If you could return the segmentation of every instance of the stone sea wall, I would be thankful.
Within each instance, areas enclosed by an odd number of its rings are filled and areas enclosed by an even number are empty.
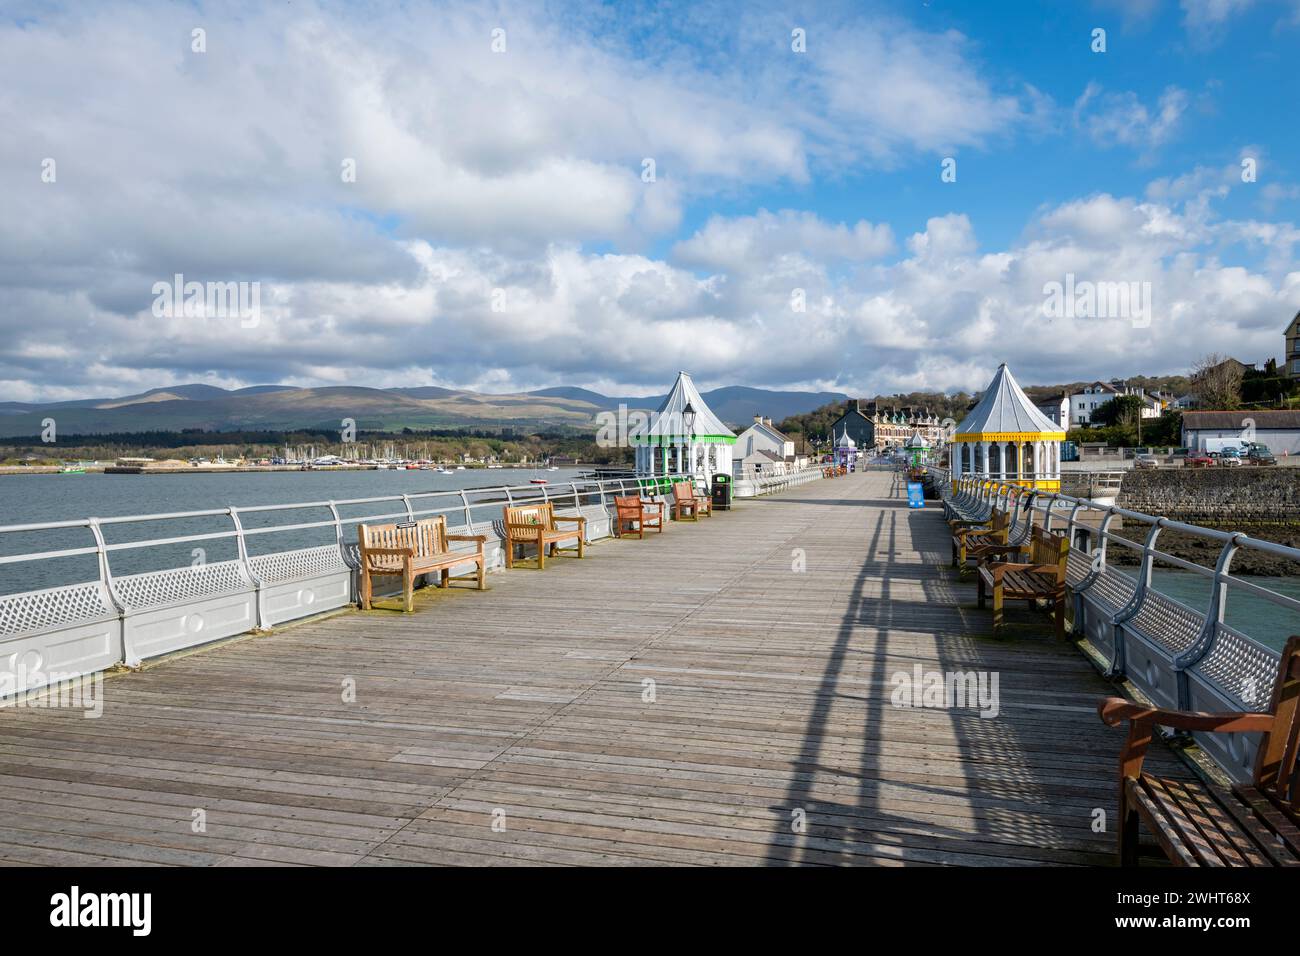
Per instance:
[[[1186,469],[1135,470],[1125,475],[1117,504],[1124,508],[1195,524],[1204,524],[1219,527],[1272,525],[1300,527],[1300,469],[1263,466]]]

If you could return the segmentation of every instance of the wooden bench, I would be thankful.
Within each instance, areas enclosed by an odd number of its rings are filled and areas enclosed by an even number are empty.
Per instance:
[[[620,538],[628,534],[635,533],[639,539],[643,539],[646,528],[651,528],[659,533],[663,532],[664,516],[664,506],[662,502],[648,500],[635,496],[616,496],[614,500],[616,512],[615,535]]]
[[[994,631],[1000,631],[1003,626],[1003,605],[1006,600],[1021,600],[1032,604],[1042,600],[1053,604],[1057,638],[1064,638],[1064,625],[1066,598],[1066,572],[1069,544],[1064,536],[1035,527],[1032,532],[1027,563],[1011,561],[987,561],[978,568],[978,607],[984,608],[987,593],[992,595]]]
[[[1207,713],[1162,710],[1116,698],[1105,699],[1098,707],[1100,718],[1111,727],[1129,721],[1128,736],[1119,760],[1119,861],[1127,867],[1137,862],[1139,820],[1148,827],[1171,862],[1183,866],[1300,866],[1300,764],[1296,761],[1300,743],[1300,636],[1292,636],[1285,646],[1268,713]],[[1143,760],[1157,727],[1163,726],[1188,732],[1263,733],[1251,783],[1234,785],[1231,789],[1195,781],[1161,779],[1143,773]]]
[[[576,540],[576,556],[581,559],[584,555],[586,517],[555,516],[553,503],[548,503],[511,506],[504,507],[505,551],[507,568],[513,568],[514,544],[535,544],[538,550],[538,568],[544,569],[547,548],[551,550],[552,556],[561,551],[573,551],[573,548],[559,548],[560,541]],[[577,529],[561,529],[559,523],[575,524]]]
[[[974,559],[977,563],[993,556],[1007,554],[1015,551],[1017,547],[1008,543],[1010,527],[1010,514],[1000,509],[994,509],[988,521],[983,523],[970,522],[957,525],[952,532],[952,562],[964,575],[968,560]]]
[[[445,515],[410,522],[375,525],[358,525],[361,603],[364,610],[371,610],[373,594],[372,576],[400,576],[403,580],[404,611],[412,612],[414,581],[417,576],[441,570],[441,588],[449,585],[451,567],[472,561],[477,567],[477,587],[482,591],[485,586],[485,535],[451,535],[447,533]],[[449,542],[468,541],[478,543],[476,552],[453,552],[449,550]]]
[[[692,483],[688,481],[673,482],[672,490],[673,494],[673,520],[686,520],[688,514],[691,521],[698,520],[700,513],[711,517],[711,498],[706,495],[702,496],[697,494]]]

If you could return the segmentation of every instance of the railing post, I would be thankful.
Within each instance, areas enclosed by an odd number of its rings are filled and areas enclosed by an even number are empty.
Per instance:
[[[253,567],[248,552],[242,524],[237,507],[231,506],[227,510],[236,532],[237,551],[240,563],[253,588],[254,594],[255,615],[258,629],[263,631],[269,629],[265,616],[262,599],[263,582]]]
[[[139,666],[139,660],[134,658],[133,650],[128,646],[126,623],[128,608],[117,590],[112,574],[105,542],[98,518],[88,518],[88,526],[95,540],[100,579],[109,600],[118,617],[119,639],[122,661],[125,665],[133,667]]]
[[[414,521],[414,512],[411,504],[409,494],[402,493],[401,498],[407,514],[408,521]]]
[[[1209,655],[1218,637],[1219,627],[1226,620],[1227,584],[1231,562],[1240,546],[1240,541],[1248,536],[1237,532],[1226,542],[1216,562],[1210,599],[1201,633],[1189,647],[1173,661],[1177,684],[1178,706],[1183,709],[1190,709],[1190,687],[1186,671]]]
[[[472,534],[472,513],[470,504],[465,490],[461,489],[459,493],[462,503],[463,508],[466,534]]]

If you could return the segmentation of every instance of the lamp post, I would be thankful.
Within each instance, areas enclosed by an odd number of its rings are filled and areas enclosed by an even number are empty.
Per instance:
[[[683,410],[682,417],[684,429],[686,433],[686,456],[687,460],[683,469],[683,474],[694,466],[690,459],[692,452],[691,445],[696,417],[696,411],[688,400]]]

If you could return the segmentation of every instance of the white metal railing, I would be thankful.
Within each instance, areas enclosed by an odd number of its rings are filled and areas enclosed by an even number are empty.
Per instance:
[[[1012,512],[1011,542],[1027,539],[1031,524],[1064,531],[1071,543],[1067,579],[1074,601],[1074,629],[1102,658],[1109,676],[1125,678],[1159,706],[1206,711],[1266,709],[1277,677],[1280,653],[1226,620],[1232,595],[1245,594],[1291,613],[1300,615],[1300,600],[1231,573],[1232,559],[1242,551],[1255,551],[1296,562],[1300,571],[1300,549],[1252,538],[1245,534],[1202,527],[1072,496],[1022,488],[1017,484],[963,475],[954,484],[948,472],[937,468],[933,474],[948,512],[983,519],[995,507]],[[1235,780],[1250,779],[1257,734],[1193,734],[1203,749]],[[1193,573],[1208,582],[1208,605],[1203,611],[1154,588],[1151,577],[1156,565]],[[1212,569],[1160,549],[1159,536],[1168,530],[1206,541],[1218,549]],[[1122,570],[1108,559],[1112,546],[1134,553],[1137,564],[1132,572]],[[1141,529],[1135,541],[1112,530],[1116,519]]]
[[[581,479],[563,482],[411,493],[360,498],[19,524],[0,526],[0,570],[40,580],[39,568],[66,559],[94,560],[95,577],[0,595],[0,698],[102,670],[119,662],[133,666],[151,657],[344,606],[355,600],[355,525],[445,515],[451,528],[488,536],[491,566],[503,566],[501,508],[506,505],[549,500],[562,512],[585,514],[589,538],[610,536],[612,496],[627,494],[663,496],[675,480],[696,480],[687,474],[646,478]],[[23,535],[84,534],[88,543],[43,550],[16,550],[4,544]],[[150,553],[163,555],[163,567],[144,570]],[[181,549],[195,556],[189,564],[169,559]],[[206,549],[224,549],[227,558],[208,561]],[[195,523],[213,527],[193,531]]]
[[[765,475],[757,473],[748,474],[734,480],[733,487],[734,493],[739,497],[753,497],[783,490],[823,478],[822,466],[807,466],[807,467],[786,473]]]

